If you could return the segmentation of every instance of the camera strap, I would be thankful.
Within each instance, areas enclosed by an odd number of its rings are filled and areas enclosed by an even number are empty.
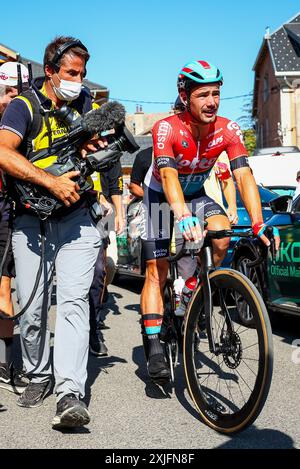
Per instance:
[[[38,135],[41,131],[43,123],[43,119],[42,115],[45,109],[42,106],[37,94],[34,89],[30,88],[15,98],[24,101],[27,106],[32,118],[29,130],[26,136],[25,147],[21,143],[21,153],[28,158],[28,156],[32,151],[32,142]]]
[[[52,147],[53,140],[52,137],[52,132],[50,122],[50,115],[51,111],[44,113],[45,124],[47,128],[48,141],[49,149]]]

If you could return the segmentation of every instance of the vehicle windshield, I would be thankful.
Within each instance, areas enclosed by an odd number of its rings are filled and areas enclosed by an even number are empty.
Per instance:
[[[284,195],[288,195],[293,196],[295,192],[296,188],[297,187],[289,186],[268,186],[268,189],[276,193],[281,196]]]

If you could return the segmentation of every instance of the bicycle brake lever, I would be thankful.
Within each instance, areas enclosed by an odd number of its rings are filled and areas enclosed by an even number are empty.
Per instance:
[[[270,246],[268,247],[267,248],[264,244],[264,249],[270,250],[272,261],[274,260],[276,256],[275,241],[273,234],[273,230],[272,227],[267,227],[266,231],[265,233],[270,242]],[[250,262],[246,265],[251,268],[251,267],[255,267],[259,265],[264,261],[264,257],[262,256],[258,256],[253,262]]]
[[[273,262],[276,257],[276,251],[274,234],[273,229],[270,225],[266,230],[266,235],[270,242],[270,247],[269,247],[272,260]]]
[[[270,250],[272,261],[273,262],[276,258],[276,253],[275,240],[273,236],[271,240],[270,238]]]

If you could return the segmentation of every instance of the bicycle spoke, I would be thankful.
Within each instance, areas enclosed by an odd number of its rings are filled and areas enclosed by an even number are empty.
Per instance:
[[[219,334],[221,327],[219,321],[218,322],[216,318],[215,320],[217,323],[218,330],[216,332],[216,337],[217,337],[221,334]]]
[[[248,388],[250,391],[251,393],[252,391],[252,390],[249,386],[248,384],[241,375],[238,370],[236,370],[241,379],[243,380],[245,384]]]
[[[235,382],[236,382],[243,400],[244,404],[247,402],[245,398],[244,394],[241,388],[238,377],[236,373],[234,373],[234,374],[236,378]],[[226,385],[228,389],[229,393],[230,396],[232,401],[236,408],[240,408],[239,407],[236,403],[233,397],[230,389],[228,384],[226,380],[225,381]],[[224,363],[224,360],[221,362]]]
[[[258,343],[258,342],[254,344],[243,349],[243,351],[247,350],[259,344]]]
[[[218,384],[220,384],[220,380],[221,382],[220,377],[217,381],[216,389],[215,390],[216,395],[217,393]],[[219,358],[220,357],[217,357],[217,359],[219,367],[220,369]]]
[[[258,374],[254,372],[247,364],[246,362],[245,364],[247,367],[253,374],[255,376]],[[243,362],[245,361],[243,360],[242,360]]]
[[[243,360],[254,361],[258,363],[259,363],[259,360],[254,358],[244,357],[243,355]]]
[[[206,377],[204,381],[200,383],[202,385],[211,377],[209,376],[216,375],[216,372],[211,372],[207,373],[208,376]],[[213,358],[213,353],[212,356]]]
[[[227,380],[225,380],[225,383],[229,392],[230,397],[231,395],[231,400],[236,407],[237,407],[234,401],[233,397],[231,393],[231,391],[228,384]]]
[[[237,383],[240,390],[240,392],[244,401],[244,403],[245,405],[247,401],[246,400],[242,391],[239,383],[238,377],[235,373],[235,375],[237,378]]]
[[[236,332],[237,333],[240,335],[244,334],[246,332],[250,332],[248,331],[252,329],[247,328],[245,329],[241,332],[238,331],[241,329],[237,329]],[[242,327],[244,326],[239,326]]]

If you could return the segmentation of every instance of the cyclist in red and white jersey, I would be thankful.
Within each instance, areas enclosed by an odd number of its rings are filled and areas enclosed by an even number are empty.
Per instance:
[[[149,352],[148,373],[153,380],[161,383],[169,380],[170,374],[159,339],[164,307],[163,302],[163,289],[167,278],[170,237],[170,215],[175,216],[177,233],[188,241],[201,242],[203,235],[201,226],[206,220],[208,230],[217,230],[230,229],[230,224],[224,209],[205,194],[204,183],[220,154],[225,150],[230,161],[231,168],[244,204],[250,216],[254,233],[267,245],[271,244],[264,234],[265,228],[258,189],[249,167],[241,130],[235,122],[217,115],[220,101],[220,89],[223,79],[220,69],[205,61],[200,60],[188,63],[181,70],[177,82],[180,98],[186,107],[186,111],[169,117],[156,123],[152,131],[154,159],[145,179],[142,236],[144,258],[146,262],[146,278],[141,298],[141,306],[143,326],[148,338]],[[226,254],[230,239],[213,240],[214,262],[219,267]],[[276,246],[279,247],[279,237],[276,231]]]

